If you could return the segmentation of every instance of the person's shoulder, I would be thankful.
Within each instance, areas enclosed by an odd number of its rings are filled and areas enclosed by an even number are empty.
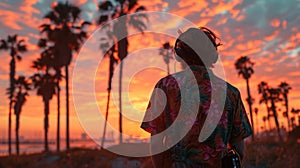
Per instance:
[[[181,71],[182,72],[177,72],[166,76],[162,78],[157,82],[156,87],[162,88],[165,87],[165,88],[176,87],[177,89],[178,85],[178,81],[183,77],[183,72]]]
[[[241,94],[240,93],[239,89],[227,81],[217,76],[213,76],[215,77],[213,79],[219,82],[216,82],[220,84],[218,85],[225,85],[226,83],[226,91],[233,94],[237,95]]]
[[[239,89],[228,82],[226,82],[227,88],[227,92],[229,92],[229,94],[232,94],[236,96],[237,97],[241,96],[240,95],[240,93]]]
[[[234,92],[238,94],[239,93],[239,89],[228,82],[226,82],[227,86],[227,89]]]

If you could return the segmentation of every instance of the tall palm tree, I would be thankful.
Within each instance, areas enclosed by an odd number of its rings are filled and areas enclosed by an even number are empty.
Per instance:
[[[63,67],[59,64],[57,64],[57,57],[55,57],[54,53],[55,49],[53,45],[51,45],[51,42],[44,38],[40,38],[38,42],[38,47],[44,50],[41,55],[44,59],[36,61],[34,61],[34,63],[33,68],[40,69],[38,70],[44,69],[47,67],[55,70],[55,79],[56,83],[57,103],[57,130],[56,145],[57,151],[60,151],[60,89],[60,84],[59,84],[62,79],[61,68]]]
[[[19,76],[17,80],[15,82],[15,87],[17,91],[17,93],[15,97],[14,98],[15,103],[14,104],[14,113],[16,117],[16,128],[15,126],[16,140],[15,142],[16,146],[16,152],[18,156],[19,154],[19,130],[20,120],[20,116],[22,109],[22,108],[26,101],[26,97],[28,96],[28,92],[30,89],[30,84],[28,80],[23,76]]]
[[[268,99],[268,91],[269,87],[267,83],[263,81],[261,81],[258,85],[258,93],[261,94],[261,99],[260,97],[259,104],[260,104],[264,103],[266,107],[267,111],[267,115],[268,119],[267,119],[269,123],[269,127],[270,126],[270,122],[269,118],[272,116],[270,112],[270,108],[268,102],[269,104]],[[270,128],[271,130],[271,127]]]
[[[129,24],[134,28],[142,32],[147,28],[142,18],[147,19],[147,15],[140,13],[136,15],[133,15],[127,19],[121,19],[116,22],[113,26],[113,35],[116,40],[115,43],[117,43],[117,52],[118,58],[120,62],[119,88],[119,110],[120,108],[119,117],[119,129],[120,133],[119,142],[122,143],[123,141],[122,134],[123,130],[122,125],[122,81],[123,63],[123,59],[125,59],[128,53],[128,45],[129,45],[127,37],[128,32],[127,32]],[[98,6],[100,14],[101,14],[96,24],[102,24],[106,22],[111,18],[114,19],[120,17],[128,15],[126,14],[134,13],[145,10],[145,7],[138,5],[137,0],[112,0],[108,1],[100,2]]]
[[[45,114],[44,121],[44,132],[45,130],[44,139],[44,143],[45,151],[47,151],[49,150],[48,141],[48,137],[49,121],[50,105],[49,103],[55,93],[55,89],[56,85],[55,81],[55,77],[46,72],[44,73],[38,73],[34,74],[31,78],[35,89],[37,89],[37,95],[38,95],[42,96],[44,104],[44,116]]]
[[[300,116],[297,115],[300,113],[300,109],[296,109],[292,108],[291,111],[292,115],[293,114],[295,115],[293,116],[295,121],[295,117],[299,116],[298,117],[298,121],[299,121],[298,125],[300,125]],[[292,123],[291,126],[292,124],[292,129],[294,129],[295,124]]]
[[[34,61],[33,62],[32,68],[36,68],[39,72],[35,74],[31,77],[34,88],[37,89],[37,95],[38,95],[42,96],[44,104],[44,116],[45,114],[44,123],[44,128],[45,134],[44,138],[45,142],[45,151],[49,151],[48,140],[49,116],[50,110],[49,112],[50,107],[49,103],[53,96],[56,92],[56,88],[58,79],[57,80],[56,74],[51,74],[51,69],[54,69],[55,63],[56,65],[53,53],[54,47],[45,47],[44,51],[43,51],[38,59]]]
[[[290,131],[291,125],[290,127],[289,113],[289,109],[288,98],[289,90],[293,89],[289,86],[289,84],[285,82],[281,82],[279,86],[278,86],[280,90],[281,95],[282,94],[285,104],[286,111],[284,112],[288,122],[288,131]]]
[[[114,44],[111,48],[107,48],[109,47],[109,43],[106,38],[106,41],[100,45],[100,49],[104,52],[104,57],[109,57],[109,75],[108,79],[107,98],[106,112],[105,117],[105,121],[108,121],[109,107],[110,101],[110,97],[112,86],[112,80],[114,69],[115,64],[117,63],[117,59],[115,59],[114,54],[116,51],[115,46]],[[103,148],[105,140],[106,130],[106,128],[107,122],[104,122],[104,128],[102,138],[101,147]],[[102,40],[102,41],[105,40],[103,37]]]
[[[6,40],[2,39],[0,41],[0,50],[9,50],[11,58],[10,65],[10,75],[9,73],[10,85],[8,91],[9,99],[10,99],[9,103],[9,107],[8,126],[8,151],[10,156],[11,154],[11,112],[13,104],[13,100],[12,102],[14,92],[15,90],[15,80],[16,64],[16,60],[20,61],[22,57],[18,54],[26,52],[27,50],[26,44],[24,44],[24,40],[23,39],[19,40],[18,39],[17,35],[13,35],[11,36],[9,35]]]
[[[249,106],[249,109],[251,121],[253,132],[254,130],[254,126],[253,119],[252,108],[253,100],[250,93],[249,80],[251,76],[254,72],[253,68],[254,64],[255,63],[251,61],[249,57],[245,56],[241,56],[235,63],[235,67],[238,71],[238,75],[242,75],[243,77],[246,81],[247,87],[247,93],[248,95],[247,102]],[[252,140],[254,140],[254,133],[252,136]]]
[[[167,66],[167,73],[169,76],[170,72],[169,63],[170,63],[170,59],[172,59],[172,54],[173,46],[171,46],[169,42],[165,42],[167,43],[164,43],[162,48],[159,49],[159,53],[162,57],[163,55],[163,59]]]
[[[73,51],[78,52],[81,45],[88,36],[84,28],[85,25],[89,25],[90,23],[85,21],[80,24],[80,17],[81,9],[77,6],[70,4],[68,1],[64,3],[60,2],[52,6],[52,10],[45,15],[45,18],[50,20],[52,24],[43,24],[39,27],[41,27],[41,32],[46,34],[49,41],[54,42],[54,50],[56,59],[59,66],[65,66],[66,93],[66,148],[68,149],[70,148],[69,131],[69,66],[72,59]]]
[[[276,102],[279,102],[283,100],[280,97],[280,89],[276,88],[269,88],[268,91],[268,95],[269,95],[268,99],[270,100],[271,104],[270,110],[273,112],[273,115],[277,130],[278,134],[279,140],[282,141],[282,137],[280,131],[280,127],[279,125],[277,111]]]

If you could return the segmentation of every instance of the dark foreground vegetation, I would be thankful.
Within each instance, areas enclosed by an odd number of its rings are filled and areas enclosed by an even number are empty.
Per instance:
[[[0,168],[35,168],[40,167],[47,168],[45,167],[58,168],[62,167],[67,168],[76,167],[81,168],[88,167],[117,168],[122,167],[124,168],[141,167],[151,168],[151,161],[149,157],[139,158],[134,158],[117,155],[106,150],[77,148],[75,148],[68,151],[60,152],[51,152],[35,154],[25,154],[18,156],[14,155],[10,156],[0,157]],[[266,168],[270,167],[275,168],[297,168],[300,164],[300,144],[295,141],[293,141],[282,143],[272,141],[272,139],[266,139],[255,142],[247,143],[246,146],[246,151],[244,163],[244,167],[249,168]]]

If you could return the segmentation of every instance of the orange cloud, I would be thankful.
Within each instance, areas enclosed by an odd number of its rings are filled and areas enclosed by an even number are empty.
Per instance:
[[[32,6],[38,2],[38,0],[26,0],[21,2],[23,3],[20,5],[20,10],[28,14],[32,15],[32,13],[40,14],[40,11]]]
[[[270,21],[270,25],[273,27],[279,27],[280,23],[280,20],[276,18]]]
[[[5,10],[1,9],[3,10],[0,10],[0,17],[1,23],[10,28],[18,30],[22,30],[23,28],[18,24],[15,22],[19,21],[19,15],[12,11]]]

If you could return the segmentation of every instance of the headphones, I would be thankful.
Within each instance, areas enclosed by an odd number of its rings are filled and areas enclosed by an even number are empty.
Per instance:
[[[180,57],[182,57],[183,53],[183,49],[180,47],[178,47],[178,44],[180,40],[179,41],[179,36],[176,40],[174,47],[174,50],[176,54]]]
[[[187,52],[194,52],[201,60],[204,64],[208,66],[212,66],[212,64],[216,63],[218,59],[217,45],[216,42],[199,28],[189,28],[188,30],[181,34],[179,36],[176,40],[174,47],[174,52],[175,50],[176,55],[183,59],[189,57],[189,53]],[[181,42],[187,47],[183,46],[178,46],[178,44]],[[211,32],[208,28],[204,28],[203,29],[207,30]]]

